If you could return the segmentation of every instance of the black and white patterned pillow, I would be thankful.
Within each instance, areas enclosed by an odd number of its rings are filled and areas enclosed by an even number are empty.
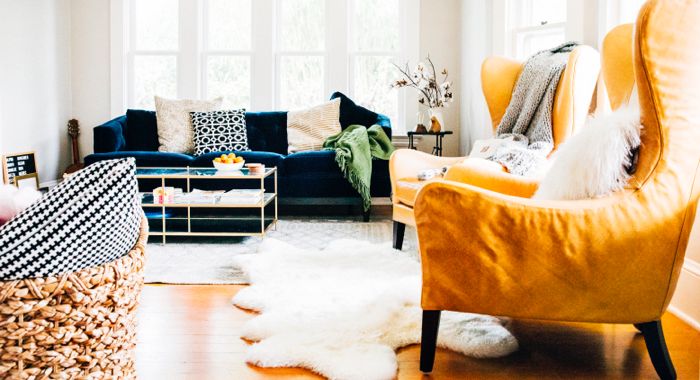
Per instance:
[[[0,280],[5,281],[58,275],[108,263],[128,254],[138,239],[142,214],[138,196],[138,186],[134,176],[135,162],[133,158],[104,161],[91,165],[70,177],[52,189],[38,201],[0,228]]]
[[[194,134],[195,155],[200,155],[212,152],[231,151],[249,151],[246,127],[245,109],[240,110],[200,112],[190,112]]]

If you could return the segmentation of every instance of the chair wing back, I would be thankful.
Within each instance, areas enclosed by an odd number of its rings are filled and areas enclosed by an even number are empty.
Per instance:
[[[602,44],[602,76],[608,96],[611,109],[615,110],[629,101],[634,86],[635,80],[633,66],[633,45],[634,23],[620,25],[612,29],[605,37]]]
[[[698,173],[700,162],[700,52],[696,39],[700,34],[700,2],[688,0],[664,1],[652,0],[643,5],[637,20],[633,49],[636,81],[638,86],[643,131],[637,171],[633,179],[638,187],[638,199],[646,209],[647,218],[658,227],[652,244],[658,247],[658,252],[666,252],[665,246],[672,254],[673,266],[663,308],[667,306],[674,291],[684,258],[690,232],[695,216],[700,188]]]
[[[567,66],[560,79],[555,96],[552,113],[553,135],[555,148],[564,141],[578,128],[583,125],[586,119],[600,69],[600,56],[596,50],[587,46],[579,46],[570,54]],[[500,122],[510,101],[513,90],[523,67],[523,62],[501,57],[490,57],[483,62],[481,73],[482,89],[488,106],[492,121],[492,125],[495,130]]]

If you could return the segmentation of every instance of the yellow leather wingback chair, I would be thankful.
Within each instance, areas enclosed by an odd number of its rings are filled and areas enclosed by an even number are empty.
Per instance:
[[[418,181],[417,175],[421,170],[451,167],[441,180],[457,181],[513,195],[530,196],[537,190],[537,181],[507,173],[500,164],[486,160],[462,157],[438,157],[410,149],[396,150],[390,160],[394,230],[394,248],[401,249],[406,225],[415,226],[413,208],[417,192],[429,181]],[[556,91],[552,113],[554,149],[560,144],[585,122],[600,69],[600,57],[596,50],[587,46],[580,46],[572,50]],[[482,88],[490,113],[494,130],[496,129],[508,105],[517,80],[524,63],[501,57],[490,57],[483,62],[481,72]]]
[[[575,201],[545,201],[506,195],[467,184],[450,181],[429,183],[419,192],[414,206],[423,270],[422,305],[424,310],[421,369],[428,373],[433,367],[435,340],[441,310],[478,313],[526,319],[633,324],[643,333],[653,365],[661,378],[672,379],[676,377],[665,343],[660,320],[673,295],[682,265],[700,194],[699,172],[700,164],[700,51],[697,47],[697,38],[700,34],[700,2],[688,0],[669,1],[651,0],[644,5],[638,17],[632,45],[634,69],[640,103],[643,131],[637,169],[627,190],[603,198]]]

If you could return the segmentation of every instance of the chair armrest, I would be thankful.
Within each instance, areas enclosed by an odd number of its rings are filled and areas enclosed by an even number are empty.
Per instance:
[[[431,310],[450,310],[525,318],[615,323],[635,323],[659,319],[667,304],[675,256],[664,252],[675,252],[677,242],[666,224],[677,223],[677,214],[670,214],[666,219],[653,220],[648,217],[648,209],[634,204],[641,202],[639,192],[623,193],[600,199],[580,201],[545,201],[508,196],[462,183],[444,181],[427,184],[418,194],[414,208],[422,260],[423,276],[422,307]]]
[[[505,172],[505,169],[499,163],[478,158],[469,158],[461,162],[454,165],[448,170],[445,176],[445,180],[468,184],[485,189],[491,190],[503,194],[527,198],[532,197],[537,190],[539,185],[539,180],[515,175]]]
[[[96,153],[107,153],[120,151],[126,149],[126,143],[124,135],[124,131],[126,123],[126,116],[121,116],[96,127],[93,129],[94,151]]]
[[[400,179],[410,177],[416,177],[419,172],[428,169],[436,169],[452,165],[463,160],[465,157],[440,157],[412,149],[397,149],[391,156],[389,162],[389,168],[392,187],[392,193],[396,195],[395,183]]]

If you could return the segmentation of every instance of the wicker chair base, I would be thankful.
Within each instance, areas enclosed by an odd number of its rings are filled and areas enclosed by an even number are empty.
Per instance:
[[[143,284],[144,249],[148,234],[148,225],[144,219],[138,242],[129,254],[113,262],[56,277],[52,277],[0,282],[0,379],[82,379],[135,378],[134,357],[136,326],[135,312]]]

